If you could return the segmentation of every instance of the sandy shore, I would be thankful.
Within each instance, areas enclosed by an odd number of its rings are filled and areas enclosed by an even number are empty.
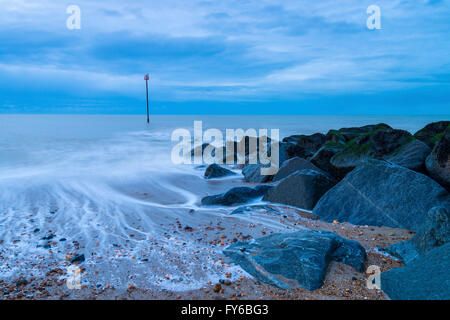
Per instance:
[[[81,289],[68,289],[66,282],[68,275],[66,271],[70,264],[67,260],[63,265],[49,265],[50,269],[45,276],[23,278],[19,277],[10,282],[0,280],[0,299],[196,299],[318,299],[359,299],[378,300],[387,298],[382,291],[366,288],[367,274],[361,274],[346,264],[331,262],[323,288],[313,291],[301,289],[291,290],[282,290],[254,279],[231,263],[227,258],[220,254],[221,250],[237,240],[255,238],[276,232],[282,227],[292,232],[303,227],[331,231],[343,237],[355,240],[362,244],[368,252],[368,265],[377,265],[383,271],[402,266],[400,262],[393,258],[378,252],[377,248],[410,239],[414,234],[406,230],[383,227],[357,226],[346,223],[328,223],[312,219],[310,213],[293,208],[275,205],[268,206],[280,212],[264,211],[244,217],[227,216],[211,218],[210,222],[195,226],[187,226],[177,218],[171,224],[176,232],[199,240],[206,248],[210,247],[216,249],[210,252],[219,267],[214,271],[222,273],[222,281],[207,281],[200,289],[179,291],[148,286],[144,289],[134,281],[130,281],[128,286],[117,287],[112,284],[96,282],[95,276],[106,271],[97,270],[96,266],[80,264],[82,281]],[[264,216],[270,217],[271,221],[276,217],[279,222],[278,228],[271,228],[257,221],[264,221]],[[151,250],[163,250],[164,245],[154,242]],[[193,262],[199,253],[195,250],[191,252]],[[173,261],[182,267],[183,261]]]

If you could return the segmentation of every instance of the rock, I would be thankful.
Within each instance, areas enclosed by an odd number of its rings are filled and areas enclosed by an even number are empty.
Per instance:
[[[202,199],[201,202],[202,205],[219,205],[230,206],[242,204],[249,202],[265,195],[273,186],[267,185],[261,185],[254,188],[246,187],[236,187],[231,189],[225,193],[211,196],[207,196]]]
[[[432,151],[426,160],[426,168],[431,177],[438,182],[448,190],[450,190],[450,129],[447,129],[444,134],[436,144]]]
[[[26,278],[21,277],[17,279],[15,285],[16,283],[16,287],[26,286],[28,284],[28,280],[24,279]]]
[[[381,289],[387,294],[390,299],[397,300],[450,300],[450,278],[449,274],[450,266],[450,242],[430,251],[423,256],[413,261],[405,267],[393,269],[381,274]]]
[[[441,122],[437,122],[431,123],[426,126],[425,127],[414,134],[414,137],[424,142],[431,148],[433,148],[435,144],[440,138],[445,130],[449,128],[450,126],[450,121],[439,121]]]
[[[241,214],[245,214],[255,212],[268,212],[279,213],[279,211],[270,207],[266,205],[252,205],[250,206],[243,206],[236,209],[230,213],[230,215]]]
[[[50,240],[54,238],[55,236],[54,234],[50,233],[46,236],[41,238],[41,240]]]
[[[318,167],[331,175],[335,177],[338,176],[335,171],[335,167],[330,163],[331,158],[337,153],[342,150],[345,146],[344,144],[328,141],[308,160],[312,163]]]
[[[219,293],[222,289],[222,287],[220,283],[216,283],[214,286],[213,290],[215,293]]]
[[[252,164],[248,163],[244,166],[242,170],[242,174],[244,175],[244,179],[248,182],[255,183],[264,183],[272,181],[274,175],[261,175],[261,168],[268,167],[272,165],[276,168],[279,169],[282,164],[287,160],[287,152],[288,144],[284,143],[272,142],[273,145],[278,144],[279,156],[277,164],[274,160],[274,163],[265,165],[258,162],[257,164]],[[270,152],[269,155],[270,157]]]
[[[224,254],[231,258],[233,262],[241,266],[244,270],[263,282],[285,289],[305,288],[309,290],[314,290],[322,287],[328,266],[331,261],[338,261],[348,264],[360,272],[364,271],[364,264],[366,260],[366,253],[363,247],[355,241],[345,239],[331,232],[305,229],[294,233],[282,234],[275,234],[248,241],[240,241],[230,246],[224,250]]]
[[[247,164],[243,167],[242,171],[245,181],[253,183],[264,183],[272,181],[273,175],[262,175],[261,172],[261,168],[264,166],[261,164]]]
[[[438,247],[450,242],[450,214],[446,208],[442,207],[433,207],[428,213],[427,219],[424,225],[411,240],[398,243],[389,246],[384,250],[392,255],[397,257],[402,260],[406,264],[408,264],[415,259],[424,255],[436,247]]]
[[[376,130],[365,134],[349,141],[342,150],[335,154],[330,160],[331,165],[335,168],[336,173],[341,177],[343,176],[368,159],[383,159],[402,146],[410,142],[414,139],[409,132],[403,130],[385,129],[378,129]]]
[[[195,152],[198,150],[199,153],[201,149],[201,154],[203,157],[203,153],[206,148],[207,147],[211,144],[207,143],[203,143],[202,145],[195,148],[192,148],[191,151],[191,157],[195,157]]]
[[[342,128],[338,130],[337,131],[344,137],[346,141],[349,141],[358,137],[362,135],[382,129],[388,129],[386,130],[392,129],[389,125],[382,123],[379,124],[362,126],[363,127],[358,127]]]
[[[70,259],[70,261],[72,264],[77,262],[80,263],[85,261],[85,257],[84,254],[78,254],[76,255]]]
[[[37,248],[51,249],[51,244],[48,240],[48,242],[46,242],[43,244],[37,245]]]
[[[312,210],[319,199],[327,191],[335,184],[335,181],[326,174],[325,173],[313,170],[306,169],[297,171],[282,180],[263,197],[263,200],[273,202],[285,204],[308,210]]]
[[[287,137],[283,138],[282,142],[283,142],[294,145],[298,143],[297,142],[305,135],[294,135]]]
[[[252,150],[254,150],[259,153],[260,146],[260,142],[263,143],[264,139],[262,139],[263,137],[246,136],[242,138],[238,144],[239,145],[244,147],[245,153],[246,156],[250,154],[250,145],[252,146]],[[271,139],[269,137],[265,137],[267,144],[263,146],[266,150],[269,149],[271,143]]]
[[[288,137],[283,139],[283,143],[284,142],[290,143],[286,150],[287,152],[288,158],[298,157],[305,158],[305,159],[312,156],[326,141],[324,135],[320,133],[317,133],[309,136],[303,135],[294,136]]]
[[[217,164],[210,164],[205,171],[204,176],[207,179],[211,179],[223,177],[237,174],[228,169],[224,168]]]
[[[234,164],[237,162],[238,158],[238,143],[235,141],[226,141],[225,146],[223,150],[223,161],[222,159],[223,164]]]
[[[234,164],[237,160],[237,145],[238,145],[236,141],[226,141],[225,147],[221,147],[222,151],[222,163],[224,164],[229,163],[227,164]],[[201,153],[202,157],[205,150],[210,144],[208,143],[203,143],[202,145],[192,149],[191,152],[191,157],[195,157],[195,151],[197,150]],[[216,148],[211,152],[211,156],[215,156],[217,148]],[[228,157],[230,161],[228,162],[227,161],[227,157]],[[227,151],[228,150],[230,154],[228,156]]]
[[[425,161],[426,157],[430,154],[431,150],[425,143],[419,140],[415,139],[401,147],[388,156],[384,157],[385,160],[418,172],[425,172]]]
[[[219,282],[221,284],[223,284],[227,286],[231,285],[231,281],[228,279],[220,279]]]
[[[434,206],[448,206],[450,202],[448,192],[433,180],[424,175],[400,166],[377,160],[368,160],[366,163],[352,171],[341,181],[331,189],[319,200],[312,213],[331,223],[335,219],[341,222],[345,221],[359,225],[385,226],[397,228],[403,228],[416,231],[425,223],[427,212]]]
[[[325,136],[325,141],[328,142],[339,144],[344,144],[348,141],[347,140],[344,135],[337,130],[330,130]]]
[[[308,169],[314,170],[319,172],[323,171],[315,166],[315,165],[308,161],[302,158],[296,157],[294,157],[284,162],[282,166],[277,173],[273,178],[273,181],[278,181],[282,179],[299,170]]]

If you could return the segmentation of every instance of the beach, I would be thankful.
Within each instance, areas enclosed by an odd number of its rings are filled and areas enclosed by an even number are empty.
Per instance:
[[[13,116],[1,115],[2,129],[0,137],[1,160],[0,165],[0,299],[361,299],[376,300],[389,298],[380,290],[367,288],[367,274],[341,262],[331,261],[322,287],[315,290],[297,289],[285,290],[258,280],[224,255],[223,250],[234,243],[281,233],[290,233],[305,229],[330,231],[344,238],[357,241],[367,252],[367,265],[378,265],[382,272],[405,265],[399,259],[379,250],[392,244],[411,239],[415,233],[406,229],[383,226],[356,225],[343,221],[323,221],[314,216],[310,210],[265,201],[260,197],[248,203],[258,209],[245,213],[233,213],[243,205],[221,206],[206,206],[201,204],[203,197],[224,193],[234,187],[253,187],[258,184],[246,181],[239,167],[229,166],[234,175],[212,180],[204,179],[205,165],[174,165],[170,159],[170,151],[174,144],[170,139],[172,131],[178,128],[192,129],[194,116],[174,118],[156,115],[148,128],[139,116]],[[329,129],[383,122],[414,132],[435,118],[393,117],[308,117],[272,117],[234,117],[232,128],[279,128],[281,138],[296,134],[326,133]],[[228,118],[200,116],[205,126],[224,130],[231,124]],[[79,277],[79,287],[72,289],[66,284],[73,272],[73,265]]]

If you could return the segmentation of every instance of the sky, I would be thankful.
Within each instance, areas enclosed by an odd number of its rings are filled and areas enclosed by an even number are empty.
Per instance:
[[[0,113],[99,113],[140,114],[146,111],[144,74],[150,73],[150,111],[155,114],[359,114],[450,115],[450,0],[215,0],[99,1],[75,0],[71,2],[56,0],[0,0]],[[367,7],[377,4],[381,11],[381,29],[370,30],[366,24],[368,18]],[[68,5],[77,5],[81,11],[80,29],[67,29],[67,19],[71,16],[66,12]]]

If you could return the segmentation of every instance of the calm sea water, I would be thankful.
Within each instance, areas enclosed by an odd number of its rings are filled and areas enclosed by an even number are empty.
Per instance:
[[[171,148],[175,145],[170,139],[173,129],[183,128],[193,131],[193,120],[202,120],[204,130],[209,128],[226,129],[280,129],[280,138],[294,134],[326,133],[329,129],[385,122],[393,127],[414,132],[433,121],[450,120],[450,117],[354,116],[152,116],[150,125],[145,124],[145,116],[125,115],[0,115],[0,241],[0,278],[9,278],[30,266],[62,263],[68,247],[60,247],[51,253],[39,246],[42,236],[50,232],[57,236],[80,243],[89,261],[93,263],[92,253],[112,258],[102,266],[108,276],[122,279],[125,271],[132,268],[146,280],[153,279],[162,287],[170,288],[174,283],[159,281],[169,272],[182,278],[186,272],[192,275],[182,284],[187,288],[199,287],[211,274],[214,253],[206,252],[202,261],[204,265],[200,270],[197,262],[191,262],[192,252],[204,250],[204,246],[187,236],[178,240],[186,245],[180,249],[176,241],[164,243],[164,251],[156,252],[148,249],[149,242],[155,238],[161,239],[171,231],[167,224],[179,219],[190,226],[205,223],[214,217],[223,215],[225,209],[206,209],[199,206],[199,201],[204,195],[222,192],[235,185],[243,185],[241,177],[210,183],[202,179],[203,170],[193,166],[173,165],[170,159]],[[130,255],[145,256],[155,263],[150,267],[124,262],[126,254],[122,253],[120,263],[110,260],[117,256],[113,250],[118,244],[126,248]],[[272,227],[277,225],[277,219],[260,220]],[[176,267],[175,261],[186,261],[188,266]],[[197,214],[193,217],[191,211],[196,210]]]
[[[293,134],[310,134],[318,132],[326,133],[328,129],[363,125],[384,122],[396,128],[407,130],[413,133],[428,123],[441,120],[448,120],[450,116],[276,116],[152,116],[150,125],[145,124],[145,116],[127,115],[0,115],[0,180],[10,176],[15,172],[24,175],[46,169],[48,173],[55,172],[63,166],[66,173],[84,171],[88,171],[91,166],[98,168],[99,164],[106,171],[109,166],[124,165],[121,169],[126,171],[136,164],[136,170],[140,170],[138,164],[142,163],[144,167],[151,162],[156,166],[161,157],[167,159],[162,153],[168,153],[173,145],[170,140],[171,132],[177,128],[186,128],[192,132],[194,120],[202,120],[204,129],[217,128],[223,131],[228,128],[280,129],[280,138]]]

